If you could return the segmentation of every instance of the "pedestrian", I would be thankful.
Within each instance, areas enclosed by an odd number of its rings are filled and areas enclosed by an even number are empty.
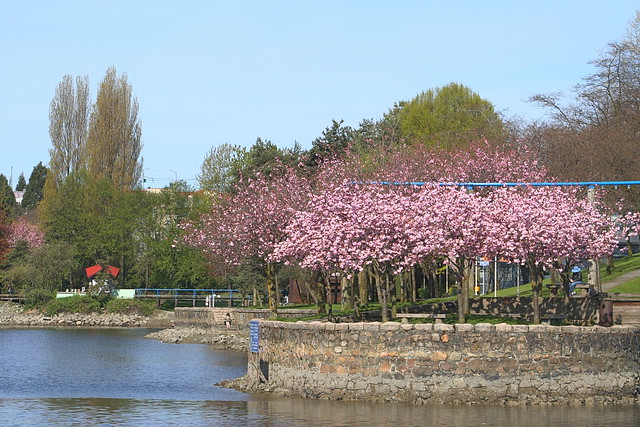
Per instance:
[[[226,328],[230,328],[232,319],[231,318],[230,313],[227,312],[225,317],[224,320],[224,321]]]

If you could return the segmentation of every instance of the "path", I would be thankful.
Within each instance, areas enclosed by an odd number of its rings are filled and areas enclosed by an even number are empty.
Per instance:
[[[635,278],[640,277],[640,269],[628,272],[608,282],[602,283],[602,292],[606,292],[617,286]]]

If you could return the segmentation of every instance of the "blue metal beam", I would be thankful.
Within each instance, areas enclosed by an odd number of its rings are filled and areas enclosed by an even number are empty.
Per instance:
[[[572,182],[533,182],[529,183],[523,182],[442,182],[435,183],[419,182],[380,181],[366,181],[362,182],[354,181],[354,184],[360,183],[369,184],[405,186],[422,186],[430,184],[436,184],[442,186],[460,186],[469,188],[478,187],[513,187],[530,186],[534,187],[551,186],[580,186],[594,188],[597,186],[623,186],[640,185],[640,181],[594,181]]]

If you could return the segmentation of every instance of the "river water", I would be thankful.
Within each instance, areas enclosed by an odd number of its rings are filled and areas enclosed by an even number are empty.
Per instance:
[[[640,424],[640,411],[635,407],[523,407],[482,406],[420,406],[355,402],[335,402],[248,394],[216,386],[219,381],[243,376],[246,371],[246,355],[242,353],[216,350],[201,344],[168,344],[142,338],[151,330],[143,329],[105,329],[52,328],[48,329],[0,329],[0,426],[13,426],[159,425],[268,426],[351,426],[355,425],[406,426],[420,425],[441,426],[630,426]]]

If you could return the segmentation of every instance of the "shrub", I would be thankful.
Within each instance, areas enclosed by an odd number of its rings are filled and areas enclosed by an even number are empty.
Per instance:
[[[41,288],[34,288],[36,289],[31,289],[25,293],[24,306],[26,310],[33,309],[33,308],[40,309],[44,308],[49,302],[55,298],[56,293],[50,290]]]
[[[69,313],[83,313],[85,314],[100,311],[101,307],[100,303],[96,298],[86,295],[75,295],[70,297],[60,298],[50,301],[45,310],[45,314],[52,315],[64,312]]]
[[[105,309],[110,313],[133,314],[140,314],[146,316],[152,315],[155,310],[155,301],[143,301],[132,299],[111,299],[105,304]]]

